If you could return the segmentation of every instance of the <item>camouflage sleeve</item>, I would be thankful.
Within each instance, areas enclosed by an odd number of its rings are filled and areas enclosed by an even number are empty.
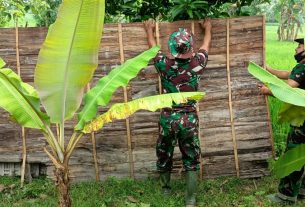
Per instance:
[[[195,55],[195,59],[197,60],[197,64],[198,66],[192,70],[195,70],[196,73],[200,75],[203,73],[203,69],[206,67],[208,59],[208,52],[205,50],[202,49],[198,51]]]
[[[153,58],[154,64],[159,73],[165,70],[166,66],[166,58],[167,58],[165,54],[163,54],[163,53],[160,49],[159,51],[155,57]]]
[[[303,83],[305,83],[305,65],[301,64],[298,64],[298,65],[294,67],[289,77],[289,79],[291,79],[297,82],[301,85]]]

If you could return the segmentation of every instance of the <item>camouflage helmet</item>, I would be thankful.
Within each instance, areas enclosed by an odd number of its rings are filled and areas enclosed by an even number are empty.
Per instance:
[[[186,59],[191,58],[193,55],[194,50],[193,47],[193,36],[191,32],[184,28],[179,28],[179,30],[175,32],[172,33],[168,41],[168,47],[170,52],[175,58]]]

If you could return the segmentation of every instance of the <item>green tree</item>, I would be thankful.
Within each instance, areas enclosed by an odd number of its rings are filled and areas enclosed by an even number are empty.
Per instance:
[[[36,19],[37,26],[50,26],[55,21],[57,14],[58,8],[62,1],[63,0],[47,0],[41,1],[43,0],[29,0],[29,5],[31,12],[34,16],[35,21]]]
[[[177,103],[183,103],[190,99],[197,100],[203,97],[204,93],[198,92],[167,94],[138,99],[127,103],[115,104],[104,114],[97,116],[98,106],[107,106],[113,93],[120,87],[126,86],[130,80],[136,76],[139,71],[147,65],[151,58],[155,56],[159,49],[158,45],[146,51],[110,72],[107,76],[100,79],[96,86],[84,95],[84,106],[78,115],[78,122],[71,137],[66,141],[65,123],[74,117],[81,104],[84,88],[91,79],[98,64],[97,60],[103,26],[105,6],[105,0],[64,0],[60,7],[58,18],[49,30],[39,54],[34,76],[35,89],[30,85],[22,82],[21,78],[10,69],[4,68],[5,62],[0,58],[0,106],[10,113],[14,120],[23,127],[39,129],[44,135],[49,147],[44,149],[55,167],[54,171],[59,198],[60,207],[70,207],[72,203],[69,192],[69,160],[79,140],[87,133],[98,130],[106,123],[110,122],[114,119],[124,119],[138,110],[143,109],[154,111],[164,107],[171,107],[173,101]],[[59,133],[54,133],[50,127],[55,124],[59,126]],[[44,111],[40,107],[40,102],[44,106]]]
[[[134,1],[130,0],[115,0],[113,1],[108,1],[106,7],[109,8],[106,15],[106,19],[113,20],[117,20],[115,17],[119,16],[129,22],[142,21],[150,18],[160,20],[170,21],[179,20],[198,19],[202,19],[206,17],[217,17],[215,18],[223,17],[238,16],[254,14],[256,6],[263,3],[269,2],[269,0],[240,0],[236,1],[230,0],[218,0],[214,1],[206,0],[168,0],[164,1],[156,0],[138,0]]]
[[[114,0],[112,1],[107,1],[106,6],[106,20],[110,21],[115,19],[114,17],[118,16],[120,17],[124,17],[127,22],[138,22],[152,18],[153,19],[163,20],[167,20],[167,14],[169,10],[169,9],[172,5],[171,0]]]
[[[266,9],[267,17],[269,18],[266,20],[274,19],[279,23],[278,32],[277,30],[278,36],[278,40],[292,40],[296,38],[301,30],[305,20],[305,1],[303,0],[273,0],[271,3],[270,7]]]
[[[19,0],[4,0],[0,1],[0,25],[1,27],[4,26],[13,19],[15,26],[18,22],[18,19],[23,18],[28,10],[28,3],[27,1]]]

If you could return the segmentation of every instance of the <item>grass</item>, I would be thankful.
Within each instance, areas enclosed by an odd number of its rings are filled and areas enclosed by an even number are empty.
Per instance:
[[[111,177],[103,182],[88,182],[73,184],[71,190],[74,207],[180,207],[184,206],[184,194],[185,184],[183,179],[175,180],[172,183],[173,192],[171,196],[165,198],[160,192],[160,187],[157,179],[137,180],[125,179],[121,180]],[[230,177],[224,177],[211,180],[205,180],[200,183],[198,193],[198,206],[213,207],[280,207],[281,205],[271,203],[265,199],[265,196],[273,192],[277,183],[273,177],[266,177],[259,179],[241,179]],[[54,187],[51,181],[45,178],[34,179],[33,183],[25,185],[26,186],[20,189],[20,182],[19,178],[14,178],[0,177],[0,183],[7,188],[0,194],[0,207],[52,207],[57,206],[57,199]],[[305,202],[300,202],[296,207],[304,206]]]
[[[72,185],[71,191],[74,207],[179,207],[184,206],[184,192],[185,186],[184,179],[177,179],[172,182],[173,194],[169,197],[164,197],[160,192],[160,187],[157,179],[151,178],[144,180],[119,179],[111,177],[102,182],[85,182]],[[280,207],[281,205],[271,203],[265,198],[268,194],[276,192],[278,181],[279,180],[271,176],[258,179],[242,179],[231,177],[224,177],[211,180],[205,180],[199,184],[198,199],[198,206],[213,207]],[[0,177],[0,207],[52,207],[57,206],[57,195],[53,182],[45,178],[34,179],[33,183],[27,184],[21,189],[19,178],[5,177]],[[296,43],[288,42],[278,42],[276,39],[276,26],[268,26],[266,29],[267,34],[266,57],[268,65],[274,68],[291,70],[295,63],[293,56]],[[289,127],[287,124],[279,124],[276,117],[281,103],[274,98],[270,98],[269,102],[271,110],[273,132],[277,153],[280,154],[285,150],[285,141]],[[305,206],[305,202],[299,202],[296,207]]]

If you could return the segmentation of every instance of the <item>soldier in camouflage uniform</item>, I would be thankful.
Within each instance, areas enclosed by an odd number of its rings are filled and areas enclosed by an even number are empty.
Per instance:
[[[172,159],[175,145],[176,147],[177,140],[182,156],[183,165],[186,171],[186,206],[196,206],[197,176],[197,172],[199,169],[200,147],[198,135],[198,116],[196,110],[196,101],[190,101],[185,104],[173,104],[172,108],[164,108],[161,112],[159,124],[160,124],[160,132],[156,147],[157,161],[157,169],[160,173],[160,179],[164,194],[170,194],[170,174],[173,163]],[[193,43],[194,45],[193,36],[187,29],[181,28],[170,35],[168,43],[169,50],[174,59],[170,59],[160,50],[154,59],[155,66],[160,76],[163,90],[164,93],[187,92],[197,91],[200,77],[207,63],[208,57],[208,52],[211,39],[211,24],[210,19],[200,22],[201,27],[205,30],[205,36],[198,52],[194,54]],[[156,46],[156,41],[154,37],[154,22],[148,21],[144,23],[148,38],[149,47]]]
[[[296,171],[292,173],[286,177],[281,179],[278,188],[278,193],[267,196],[271,201],[283,203],[295,203],[299,199],[305,199],[305,191],[304,166],[300,171]],[[299,43],[297,48],[295,50],[295,59],[297,62],[296,66],[293,68],[291,72],[287,71],[283,71],[275,70],[269,67],[266,68],[269,72],[273,74],[282,79],[287,79],[287,83],[292,87],[297,87],[305,90],[305,59],[304,42],[304,38],[294,40]],[[291,126],[291,128],[287,138],[287,142],[286,151],[295,147],[301,144],[305,144],[305,122],[302,126],[298,127]],[[271,91],[265,86],[259,84],[259,88],[262,94],[268,95],[272,95]]]

